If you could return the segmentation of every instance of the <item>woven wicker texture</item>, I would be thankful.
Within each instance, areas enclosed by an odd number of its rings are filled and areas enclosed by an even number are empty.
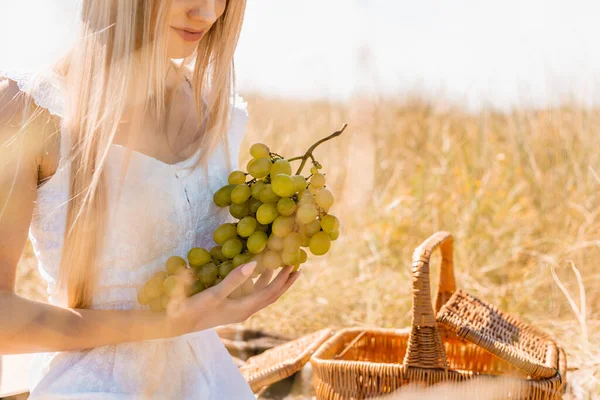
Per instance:
[[[490,376],[506,385],[506,397],[513,399],[558,399],[562,396],[566,366],[565,352],[558,348],[553,362],[545,358],[546,366],[559,371],[548,378],[537,379],[524,370],[522,364],[516,365],[511,357],[499,358],[474,342],[464,340],[447,327],[438,324],[431,301],[429,260],[435,248],[440,248],[442,255],[439,287],[436,299],[436,310],[440,310],[452,298],[456,289],[453,267],[452,238],[449,233],[439,232],[432,236],[416,249],[413,256],[412,273],[413,319],[411,328],[406,330],[365,329],[355,328],[342,330],[320,347],[311,359],[314,375],[317,398],[323,400],[360,399],[375,397],[392,392],[402,386],[413,383],[429,385],[445,382],[458,382],[481,376]],[[537,331],[532,328],[526,332],[539,340],[545,341],[550,339],[545,335],[536,336]],[[529,357],[535,361],[539,364],[540,353],[538,349]],[[521,350],[526,352],[530,345],[524,345]],[[469,324],[470,320],[466,318],[460,322]],[[482,320],[480,328],[484,328],[486,320]]]
[[[250,385],[253,391],[255,392],[264,387],[288,377],[301,369],[308,361],[318,347],[333,335],[332,329],[324,329],[305,336],[304,336],[282,345],[273,348],[259,355],[249,358],[244,366],[240,370]]]
[[[540,380],[528,380],[526,375],[520,370],[479,347],[456,338],[444,343],[447,354],[448,370],[410,367],[403,363],[408,344],[410,329],[349,328],[340,331],[317,350],[311,359],[313,370],[317,399],[337,400],[348,399],[362,399],[376,397],[390,393],[410,383],[419,383],[429,385],[444,382],[458,382],[477,377],[494,376],[507,390],[506,397],[513,399],[561,399],[562,389],[561,375],[556,374],[553,378]],[[559,356],[561,374],[564,376],[566,368],[564,353],[560,349]]]
[[[558,363],[558,349],[556,345],[547,335],[509,315],[459,289],[441,309],[437,317],[438,321],[464,339],[478,345],[502,359],[509,362],[534,378],[548,378],[553,376],[557,373]]]

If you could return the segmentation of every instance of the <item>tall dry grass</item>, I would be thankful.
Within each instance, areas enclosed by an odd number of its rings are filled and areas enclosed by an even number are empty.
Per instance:
[[[250,326],[297,335],[328,326],[337,327],[360,325],[403,327],[409,324],[411,307],[409,268],[412,250],[434,231],[447,230],[455,235],[455,263],[458,286],[550,332],[568,353],[570,394],[580,399],[600,395],[600,111],[573,106],[538,111],[521,109],[508,113],[485,111],[473,115],[460,109],[421,101],[359,100],[346,104],[306,103],[250,97],[250,127],[243,146],[242,162],[250,144],[261,140],[282,155],[300,155],[310,144],[348,122],[349,127],[343,136],[321,146],[316,152],[338,201],[332,212],[340,216],[344,226],[341,236],[328,256],[312,259],[304,268],[304,276],[284,298],[246,323]],[[40,293],[30,258],[24,258],[19,288],[33,296]]]

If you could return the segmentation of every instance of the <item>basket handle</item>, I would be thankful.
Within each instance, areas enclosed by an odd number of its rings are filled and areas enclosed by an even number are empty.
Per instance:
[[[440,368],[447,369],[448,365],[431,299],[430,270],[430,260],[432,252],[439,247],[442,255],[438,293],[436,301],[436,313],[452,294],[456,288],[453,266],[453,239],[451,234],[447,232],[437,232],[431,236],[413,251],[412,270],[413,317],[404,364],[409,367],[428,368]]]

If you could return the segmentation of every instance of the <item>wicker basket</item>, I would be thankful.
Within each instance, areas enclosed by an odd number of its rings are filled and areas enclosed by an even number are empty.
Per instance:
[[[478,377],[491,377],[506,390],[505,397],[513,399],[559,399],[563,395],[566,366],[566,355],[547,336],[461,291],[455,292],[455,282],[452,261],[452,236],[445,231],[434,235],[417,248],[413,256],[413,316],[411,328],[407,330],[350,328],[341,331],[321,346],[311,359],[314,375],[317,398],[323,400],[362,399],[390,393],[407,384],[415,383],[428,386],[444,382],[459,382]],[[440,310],[438,323],[433,310],[430,293],[429,262],[432,250],[441,247],[442,257],[439,288],[436,301],[436,310]]]
[[[248,359],[245,365],[239,369],[250,385],[253,391],[256,392],[262,388],[284,379],[292,375],[301,369],[308,361],[316,349],[324,342],[332,336],[333,332],[331,329],[323,329],[268,350],[261,354]]]

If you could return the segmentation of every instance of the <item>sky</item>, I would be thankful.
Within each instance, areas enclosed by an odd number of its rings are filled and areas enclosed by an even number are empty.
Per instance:
[[[241,88],[306,97],[317,96],[346,99],[359,89],[400,96],[412,93],[446,97],[472,107],[488,106],[507,107],[524,104],[543,105],[571,97],[588,102],[597,99],[600,74],[600,23],[600,2],[592,0],[472,0],[250,0],[243,34],[238,51],[239,80]]]
[[[459,102],[473,108],[488,106],[503,108],[519,105],[541,106],[570,98],[595,105],[600,97],[600,48],[597,44],[600,34],[600,2],[592,0],[248,0],[244,27],[236,55],[239,92],[257,91],[265,94],[285,97],[347,100],[357,93],[381,93],[400,97],[416,94]],[[6,39],[14,37],[31,44],[41,44],[50,53],[55,38],[68,39],[67,29],[53,22],[68,14],[75,0],[0,0],[0,63],[3,54],[14,54],[14,41]],[[27,16],[27,26],[41,27],[41,30],[25,30],[19,16]],[[21,56],[26,61],[34,55]]]

